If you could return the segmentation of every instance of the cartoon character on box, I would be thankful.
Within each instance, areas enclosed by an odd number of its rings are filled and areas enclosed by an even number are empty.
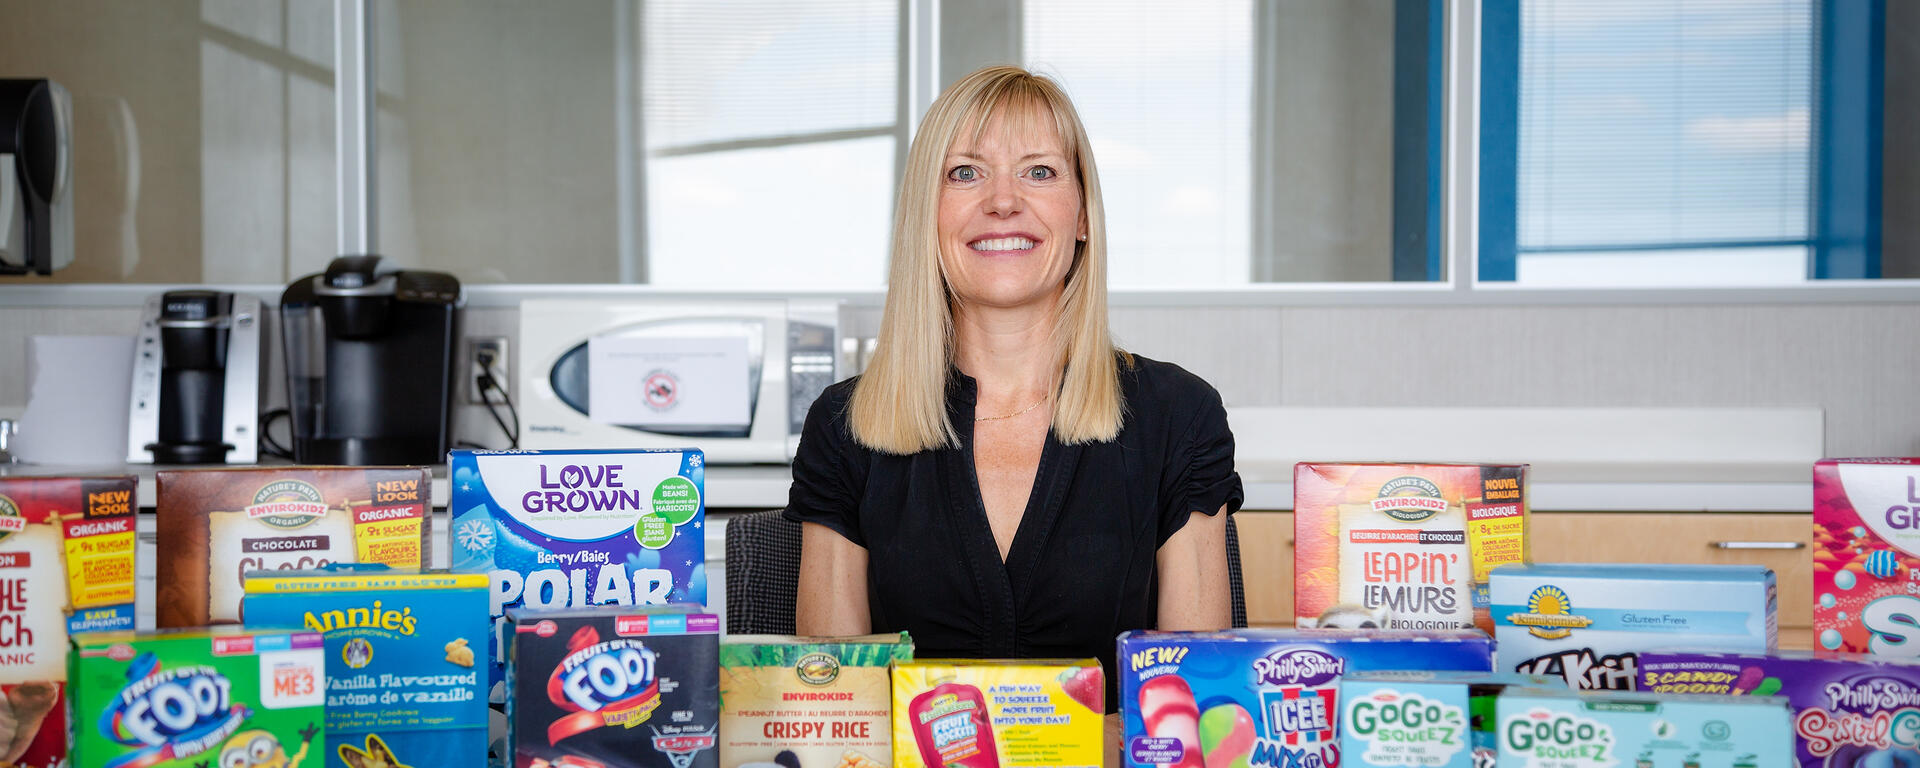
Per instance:
[[[1908,617],[1920,614],[1920,458],[1884,458],[1876,459],[1823,459],[1813,469],[1813,509],[1814,629],[1818,646],[1825,650],[1920,658],[1920,630]]]

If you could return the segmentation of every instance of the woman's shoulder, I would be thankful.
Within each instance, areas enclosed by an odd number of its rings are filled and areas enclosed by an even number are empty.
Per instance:
[[[1123,353],[1119,370],[1123,392],[1130,405],[1137,404],[1182,410],[1209,407],[1220,407],[1221,399],[1216,389],[1204,379],[1176,364],[1152,359],[1138,354]]]

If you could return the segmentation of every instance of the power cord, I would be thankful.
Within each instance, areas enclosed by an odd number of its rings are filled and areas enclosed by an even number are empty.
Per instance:
[[[482,353],[479,359],[480,371],[476,376],[476,383],[482,400],[490,415],[510,441],[510,448],[519,449],[520,421],[515,408],[504,387],[491,374],[494,361],[489,353]],[[490,393],[498,392],[502,402],[512,420],[511,428],[501,416]]]
[[[261,414],[258,427],[259,441],[259,449],[261,453],[291,461],[296,460],[292,450],[280,444],[271,434],[271,428],[276,419],[285,418],[291,421],[291,410],[286,408],[270,409]]]

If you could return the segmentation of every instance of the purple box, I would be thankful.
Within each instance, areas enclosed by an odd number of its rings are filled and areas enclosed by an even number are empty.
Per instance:
[[[1920,764],[1920,665],[1860,654],[1785,652],[1770,655],[1666,652],[1641,652],[1639,659],[1639,690],[1655,692],[1785,696],[1793,710],[1797,759],[1802,767],[1905,766]]]

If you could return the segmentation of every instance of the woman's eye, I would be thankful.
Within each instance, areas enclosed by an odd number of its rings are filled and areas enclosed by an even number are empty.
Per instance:
[[[950,171],[948,175],[951,180],[963,182],[969,182],[978,179],[978,170],[972,166],[959,166]]]
[[[1052,168],[1044,166],[1036,166],[1028,171],[1029,177],[1035,180],[1044,180],[1053,178],[1056,174]]]

